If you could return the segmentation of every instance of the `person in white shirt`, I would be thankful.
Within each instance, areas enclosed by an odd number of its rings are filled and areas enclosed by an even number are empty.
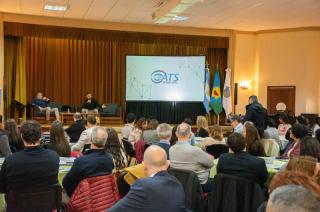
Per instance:
[[[94,128],[97,124],[96,116],[94,115],[88,115],[87,118],[87,129],[82,132],[78,141],[78,142],[71,147],[71,151],[77,151],[82,152],[85,145],[86,144],[90,144],[91,142],[91,137],[93,126]]]
[[[243,134],[243,124],[241,123],[241,119],[239,115],[234,115],[230,118],[232,129],[233,127],[233,132]]]
[[[122,137],[122,138],[127,139],[128,139],[131,131],[133,130],[136,119],[136,115],[132,113],[128,113],[127,116],[126,120],[127,122],[124,127],[123,127],[121,131]]]
[[[291,128],[291,124],[289,123],[289,119],[286,113],[281,113],[279,116],[279,121],[280,123],[278,127],[278,131],[280,136],[285,136],[288,130],[289,129]]]

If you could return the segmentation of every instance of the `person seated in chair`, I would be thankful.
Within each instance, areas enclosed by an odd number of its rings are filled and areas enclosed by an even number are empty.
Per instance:
[[[86,95],[86,99],[84,101],[84,103],[83,103],[81,112],[84,113],[90,113],[88,112],[98,113],[100,108],[101,108],[101,107],[99,103],[96,99],[94,99],[92,94],[91,93],[87,93]]]
[[[29,192],[41,189],[48,189],[52,186],[58,183],[59,161],[59,157],[57,153],[51,150],[42,148],[40,144],[41,128],[40,124],[35,121],[28,121],[23,123],[20,129],[21,137],[24,143],[25,149],[12,155],[5,159],[0,172],[0,192],[7,194],[10,192]]]
[[[81,134],[85,129],[86,131],[85,125],[82,118],[81,114],[77,112],[76,114],[75,112],[73,119],[74,117],[74,123],[69,126],[65,131],[68,135],[70,138],[70,142],[73,143],[77,142],[79,139]]]
[[[233,133],[228,137],[227,141],[227,145],[230,149],[230,153],[227,153],[220,155],[219,160],[217,166],[217,173],[221,173],[235,176],[244,178],[252,181],[258,184],[263,188],[265,183],[268,178],[268,174],[266,164],[264,160],[255,156],[249,154],[245,151],[246,147],[246,141],[242,134],[237,133]]]
[[[71,197],[76,188],[80,182],[82,180],[89,177],[99,176],[111,174],[113,169],[114,169],[114,165],[113,160],[111,155],[105,151],[105,146],[108,136],[107,131],[102,127],[94,127],[92,130],[91,139],[92,137],[90,150],[86,151],[83,156],[76,158],[71,169],[68,173],[64,178],[62,184],[68,196]],[[64,198],[64,203],[69,201]]]
[[[32,105],[33,105],[39,108],[40,111],[45,111],[46,115],[46,120],[49,121],[50,117],[50,113],[53,112],[55,113],[56,120],[59,120],[59,112],[58,108],[52,108],[48,106],[48,104],[50,101],[51,100],[46,97],[45,98],[41,92],[39,92],[35,95],[37,96],[32,100]]]
[[[209,176],[210,169],[214,166],[213,157],[212,157],[200,148],[195,146],[190,146],[191,132],[191,126],[185,123],[181,123],[183,124],[178,125],[176,133],[178,140],[176,144],[172,146],[169,150],[169,156],[172,168],[188,170],[192,171],[196,173],[202,186],[203,192],[210,192],[212,179]]]
[[[170,162],[167,159],[166,152],[160,147],[156,145],[152,145],[144,152],[144,170],[147,177],[135,181],[127,195],[107,211],[110,212],[117,212],[119,211],[124,212],[128,211],[133,212],[147,211],[158,212],[166,211],[167,212],[177,212],[188,211],[185,207],[185,195],[184,190],[180,182],[174,177],[170,175],[167,171]]]
[[[161,123],[163,124],[158,125],[157,130],[157,134],[160,139],[160,142],[156,145],[158,145],[164,149],[166,152],[168,160],[169,158],[169,150],[171,146],[170,144],[170,140],[172,135],[172,128],[169,124],[165,123]]]

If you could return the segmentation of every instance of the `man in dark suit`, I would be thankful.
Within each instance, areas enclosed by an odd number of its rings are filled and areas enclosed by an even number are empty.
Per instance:
[[[84,155],[76,159],[75,160],[71,169],[68,173],[64,178],[62,184],[67,193],[70,198],[80,182],[82,180],[88,177],[98,176],[111,174],[114,167],[113,159],[111,155],[105,151],[105,145],[108,136],[105,128],[101,127],[94,127],[92,130],[91,139],[92,137],[90,150],[86,151]],[[68,198],[63,194],[63,202],[68,202]]]
[[[106,211],[111,212],[124,212],[128,211],[133,212],[147,211],[158,212],[179,212],[186,211],[185,204],[185,196],[183,187],[177,179],[169,174],[167,170],[169,163],[167,159],[165,151],[160,147],[156,145],[152,145],[145,151],[144,158],[144,162],[145,172],[148,177],[147,178],[139,179],[132,185],[128,194],[111,208]]]
[[[85,129],[86,131],[85,125],[82,119],[82,117],[80,113],[75,113],[74,116],[74,123],[65,130],[67,134],[68,134],[70,138],[70,142],[72,143],[76,143],[79,139],[81,134]]]
[[[57,153],[51,150],[42,148],[40,145],[41,127],[39,123],[35,121],[26,121],[20,128],[20,132],[24,143],[25,149],[6,158],[2,166],[0,174],[0,192],[7,194],[11,191],[18,192],[23,192],[41,189],[47,189],[58,183],[59,157]]]
[[[241,134],[237,133],[233,133],[228,137],[227,141],[227,145],[232,152],[220,155],[218,164],[217,165],[217,173],[222,173],[235,176],[244,178],[252,181],[258,183],[262,187],[264,187],[264,184],[268,178],[268,174],[266,164],[264,160],[260,158],[251,155],[245,152],[246,143],[245,139]]]

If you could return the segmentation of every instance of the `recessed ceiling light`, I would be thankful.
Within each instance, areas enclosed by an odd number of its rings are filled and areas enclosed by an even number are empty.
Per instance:
[[[184,21],[190,18],[186,16],[174,16],[172,19],[172,20],[177,21]]]
[[[54,11],[66,11],[68,9],[68,5],[57,5],[45,4],[44,7],[45,10]]]

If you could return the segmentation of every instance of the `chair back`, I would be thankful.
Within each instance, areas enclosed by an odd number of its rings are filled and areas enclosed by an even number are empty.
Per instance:
[[[62,187],[58,184],[46,189],[34,191],[22,192],[10,191],[6,196],[7,210],[5,211],[12,212],[10,211],[19,212],[31,211],[34,212],[51,212],[54,210],[61,210],[62,192]]]
[[[118,189],[115,176],[111,174],[112,175],[106,175],[87,178],[81,181],[74,192],[67,206],[68,208],[68,212],[97,212],[104,211],[114,205],[119,199]]]
[[[212,191],[209,195],[208,200],[208,211],[213,212],[228,212],[232,211],[243,212],[256,212],[261,203],[265,201],[265,197],[263,192],[259,185],[251,181],[238,177],[219,173],[214,177]]]
[[[185,207],[189,209],[196,212],[201,212],[205,210],[205,206],[206,204],[203,195],[202,188],[199,181],[198,177],[195,172],[188,170],[177,169],[173,168],[169,168],[168,171],[172,176],[176,177],[183,187],[185,192]]]
[[[266,155],[266,156],[271,157],[278,157],[280,153],[280,147],[278,143],[273,139],[261,139],[261,141],[260,141],[262,144],[264,148]]]
[[[226,145],[222,144],[214,144],[206,147],[206,151],[211,155],[214,156],[215,159],[219,158],[220,155],[224,153],[228,153],[229,152],[229,148]]]

